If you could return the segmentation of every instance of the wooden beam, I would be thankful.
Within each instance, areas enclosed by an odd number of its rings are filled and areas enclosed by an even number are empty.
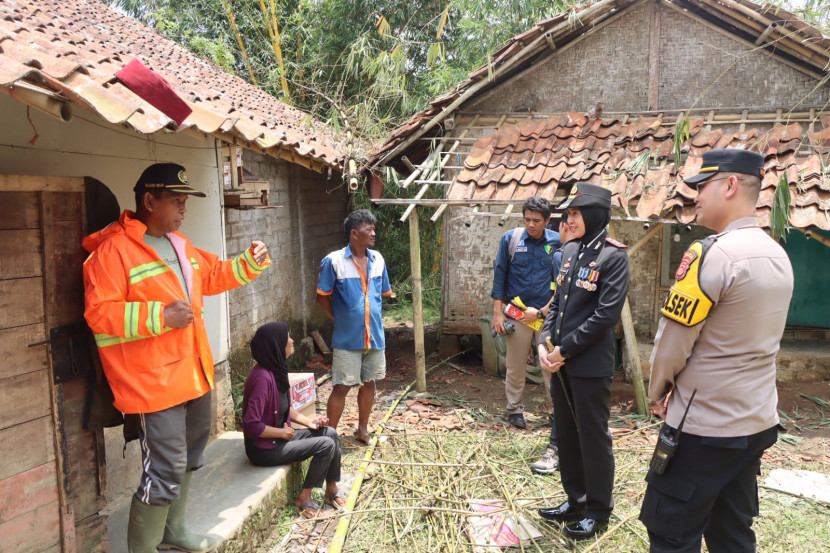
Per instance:
[[[76,177],[39,176],[17,175],[0,175],[0,191],[7,192],[36,192],[40,191],[63,192],[84,192],[84,179]]]
[[[659,105],[659,95],[660,73],[659,69],[660,59],[661,7],[656,4],[651,4],[651,21],[649,31],[649,43],[648,74],[649,78],[647,103],[649,110],[657,110]]]
[[[635,397],[639,414],[647,416],[649,412],[647,396],[642,374],[642,369],[640,363],[639,351],[629,299],[627,295],[621,315],[623,328],[625,345],[629,360],[632,383],[635,389]],[[609,235],[616,240],[616,234],[613,227],[609,225]]]
[[[410,250],[411,272],[413,285],[412,290],[413,322],[413,327],[415,354],[416,382],[416,392],[421,393],[426,392],[426,378],[424,332],[421,268],[421,253],[419,229],[419,216],[416,208],[409,218]]]
[[[809,240],[811,239],[817,241],[825,246],[830,247],[830,238],[828,238],[815,232],[811,232],[808,236],[806,231],[802,229],[797,229],[805,234],[805,238]]]
[[[457,149],[461,139],[465,137],[469,131],[469,127],[475,124],[477,120],[477,116],[462,132],[453,144],[446,154],[447,154],[427,177],[426,181],[415,197],[415,199],[421,199],[428,189],[431,182],[435,179],[440,179],[442,170],[446,165],[451,156]],[[400,219],[401,222],[405,221],[410,215],[415,208],[415,204],[408,207]],[[446,141],[442,141],[440,145],[442,148]],[[444,183],[439,181],[440,184]]]
[[[636,243],[632,246],[628,248],[627,252],[630,257],[639,249],[643,246],[656,234],[660,231],[664,223],[658,223],[650,228],[646,235],[642,238]]]

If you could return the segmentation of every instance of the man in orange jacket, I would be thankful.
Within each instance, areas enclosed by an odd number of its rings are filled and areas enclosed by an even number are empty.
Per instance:
[[[91,254],[84,264],[86,320],[93,331],[107,379],[115,396],[114,406],[126,414],[139,414],[139,437],[143,470],[140,485],[132,501],[128,531],[129,553],[156,553],[159,546],[190,551],[208,551],[217,545],[212,538],[188,532],[184,519],[192,472],[203,465],[203,454],[211,428],[211,394],[214,376],[214,364],[203,320],[203,295],[216,295],[254,280],[271,262],[264,242],[252,241],[250,248],[232,260],[221,261],[217,256],[194,247],[185,236],[177,232],[185,216],[188,196],[206,196],[190,186],[183,166],[161,162],[145,169],[135,186],[136,212],[124,211],[118,221],[84,239],[83,245]]]

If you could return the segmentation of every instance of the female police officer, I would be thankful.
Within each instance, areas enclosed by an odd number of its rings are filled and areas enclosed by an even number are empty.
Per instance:
[[[540,337],[539,353],[543,368],[560,373],[551,386],[560,451],[560,470],[567,501],[556,507],[542,509],[538,512],[545,519],[569,523],[563,531],[573,539],[587,538],[605,529],[613,507],[612,492],[614,473],[614,462],[611,437],[608,429],[610,389],[614,368],[614,326],[618,320],[628,292],[630,276],[626,246],[609,238],[605,229],[610,220],[611,191],[602,187],[586,183],[577,183],[576,190],[559,208],[568,208],[568,225],[578,240],[571,241],[564,249],[554,298]],[[549,352],[545,345],[548,336],[555,347]]]

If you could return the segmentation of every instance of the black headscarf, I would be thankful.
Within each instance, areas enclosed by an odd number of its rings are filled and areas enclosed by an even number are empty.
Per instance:
[[[584,245],[588,245],[592,241],[603,231],[610,221],[611,216],[610,209],[596,206],[583,206],[578,208],[580,210],[585,227],[585,233],[579,240]]]
[[[289,384],[285,354],[289,334],[287,324],[283,322],[265,324],[258,328],[250,344],[252,357],[261,366],[273,373],[279,391],[283,393],[288,389]]]

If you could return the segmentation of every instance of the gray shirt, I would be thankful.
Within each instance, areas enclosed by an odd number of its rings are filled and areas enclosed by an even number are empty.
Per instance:
[[[667,423],[676,428],[679,424],[693,389],[698,389],[682,431],[701,436],[726,437],[753,435],[778,424],[775,359],[784,329],[793,288],[793,272],[787,253],[760,228],[756,218],[748,217],[731,222],[704,256],[700,271],[700,287],[714,302],[708,317],[696,326],[688,327],[664,317],[660,321],[651,360],[651,377],[649,385],[649,400],[658,401],[670,389],[674,389],[668,406]]]
[[[188,299],[190,299],[189,291],[187,288],[179,259],[171,242],[165,236],[159,237],[155,237],[145,233],[144,238],[144,243],[153,248],[161,259],[169,266],[172,271],[178,278],[182,288]]]

